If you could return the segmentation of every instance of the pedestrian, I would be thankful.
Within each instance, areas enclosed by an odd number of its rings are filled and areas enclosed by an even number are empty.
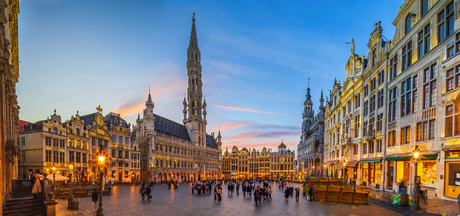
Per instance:
[[[262,199],[262,197],[264,201],[266,198],[265,188],[260,187],[259,189],[261,197],[261,201]]]
[[[218,201],[221,201],[222,195],[222,189],[220,185],[217,190],[218,197]]]
[[[270,185],[267,190],[268,194],[268,198],[271,202],[272,200],[272,196],[271,198],[272,190]]]
[[[215,186],[214,189],[214,200],[218,199],[217,198],[217,186]]]
[[[299,202],[300,190],[299,186],[298,185],[295,189],[295,194],[296,202]]]
[[[262,188],[259,186],[258,187],[259,195],[258,196],[258,200],[259,206],[261,204],[262,196],[263,196],[262,192]]]
[[[192,182],[191,185],[191,190],[192,194],[194,194],[195,184],[194,186]]]
[[[40,179],[44,177],[43,176],[38,174],[39,173],[35,173],[34,176],[35,180],[34,185],[32,190],[32,194],[34,194],[34,198],[38,198],[38,196],[42,191],[41,183]]]
[[[206,185],[204,184],[202,184],[202,194],[205,195],[206,191]]]
[[[197,188],[198,195],[201,195],[201,185],[199,181],[196,188]]]
[[[96,189],[93,193],[92,191],[92,203],[94,206],[96,210],[97,208],[98,202],[98,198],[99,196],[97,191],[97,187]]]
[[[143,201],[144,199],[144,195],[145,197],[146,191],[145,186],[143,185],[140,191],[142,198]]]
[[[284,196],[286,201],[288,201],[289,197],[289,191],[287,187],[284,192],[286,194]]]
[[[239,182],[236,182],[236,194],[239,195],[239,188],[240,186]]]
[[[257,206],[258,205],[259,191],[257,188],[254,192],[254,198],[255,204],[253,205]]]
[[[228,195],[230,195],[231,187],[231,183],[228,183],[227,185]]]
[[[314,199],[314,193],[313,186],[310,186],[310,188],[308,192],[309,194],[309,201],[315,200]]]
[[[147,201],[151,200],[152,199],[150,186],[149,185],[146,189]]]
[[[242,191],[245,198],[246,196],[246,184],[244,181],[242,185]]]

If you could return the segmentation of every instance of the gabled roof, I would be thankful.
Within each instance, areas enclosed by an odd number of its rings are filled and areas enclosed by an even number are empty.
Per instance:
[[[155,118],[154,129],[158,132],[171,136],[186,140],[191,141],[191,140],[188,134],[186,127],[183,125],[168,119],[158,115],[154,114]]]
[[[90,124],[92,124],[92,121],[95,120],[96,116],[96,115],[94,112],[93,114],[83,115],[85,116],[80,116],[80,119],[84,120],[84,125],[87,126]]]
[[[111,112],[110,113],[106,115],[103,119],[105,124],[107,124],[110,128],[113,123],[113,126],[117,127],[120,123],[121,121],[122,126],[127,129],[130,129],[128,123],[122,118],[118,114]]]

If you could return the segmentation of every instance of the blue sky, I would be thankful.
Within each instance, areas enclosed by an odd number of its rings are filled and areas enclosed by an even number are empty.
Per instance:
[[[22,0],[20,5],[19,26],[20,75],[17,89],[21,120],[33,122],[44,119],[56,110],[63,119],[69,119],[78,110],[80,114],[88,114],[96,111],[96,107],[100,104],[106,114],[111,111],[118,112],[133,124],[138,112],[142,111],[150,87],[155,105],[154,112],[177,122],[182,122],[182,100],[187,87],[186,52],[189,42],[191,26],[191,14],[195,12],[199,46],[202,54],[203,89],[208,106],[208,134],[221,128],[223,139],[223,147],[267,147],[276,148],[282,140],[293,150],[299,141],[302,110],[309,76],[314,107],[317,111],[321,89],[327,93],[332,86],[335,77],[341,81],[346,77],[345,64],[350,54],[350,45],[344,43],[354,38],[358,55],[368,55],[367,42],[376,22],[381,21],[385,38],[392,39],[394,32],[393,20],[403,1],[180,1],[98,1]]]

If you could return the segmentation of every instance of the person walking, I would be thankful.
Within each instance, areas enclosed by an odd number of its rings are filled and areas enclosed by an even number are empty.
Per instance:
[[[222,189],[220,185],[217,190],[218,200],[219,201],[221,201],[222,195]]]
[[[236,194],[239,195],[239,188],[240,186],[239,182],[236,182]]]
[[[34,196],[34,198],[38,198],[38,195],[42,192],[41,181],[40,179],[44,177],[43,176],[38,174],[39,173],[35,173],[34,176],[35,181],[34,184],[32,191],[32,193]]]
[[[300,190],[299,186],[298,185],[295,189],[295,194],[296,202],[299,202]]]
[[[144,200],[144,195],[145,197],[146,191],[145,186],[143,185],[140,190],[140,195],[141,193],[142,200]]]
[[[214,200],[217,200],[217,184],[214,188]]]
[[[313,186],[310,186],[310,188],[308,192],[309,194],[309,201],[315,200],[314,199],[314,193]]]
[[[271,198],[272,190],[270,185],[267,190],[268,196],[268,198],[271,202],[272,200],[272,196]]]
[[[285,195],[284,196],[286,201],[288,201],[289,197],[289,191],[287,187],[284,191]]]
[[[242,192],[244,196],[245,198],[246,196],[246,184],[247,183],[243,182],[242,187]]]
[[[92,191],[92,203],[94,206],[96,210],[98,206],[98,198],[99,196],[97,191],[98,191],[96,187],[96,189],[93,193]]]
[[[204,184],[202,184],[202,194],[205,195],[206,191],[206,185]]]
[[[146,189],[147,202],[148,201],[152,199],[151,193],[151,189],[149,185]]]
[[[196,188],[197,188],[198,195],[201,195],[201,185],[199,181]]]
[[[260,206],[261,203],[263,194],[263,187],[262,189],[259,185],[258,187],[259,194],[258,198],[258,202]]]
[[[254,198],[255,204],[253,205],[258,206],[259,191],[260,190],[255,189],[257,190],[254,190]]]

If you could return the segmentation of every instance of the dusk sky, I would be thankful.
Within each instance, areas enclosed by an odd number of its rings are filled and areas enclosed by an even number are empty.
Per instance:
[[[20,75],[17,90],[21,120],[32,122],[48,118],[55,110],[65,121],[78,111],[82,115],[96,112],[96,106],[101,105],[104,115],[111,111],[119,113],[132,124],[144,108],[150,86],[153,100],[155,104],[154,113],[180,123],[183,119],[183,99],[187,86],[186,53],[189,43],[193,12],[196,13],[196,24],[199,46],[202,56],[203,91],[208,105],[207,133],[217,132],[220,127],[223,138],[223,150],[234,145],[250,148],[261,147],[276,148],[282,140],[290,149],[295,150],[301,133],[301,116],[309,77],[314,109],[318,110],[321,88],[326,98],[336,76],[341,81],[346,77],[345,64],[350,54],[350,45],[346,44],[353,38],[356,44],[356,54],[367,56],[369,35],[374,29],[374,23],[382,20],[383,36],[392,40],[395,27],[391,24],[404,0],[372,1],[194,1],[95,1],[22,0],[20,5],[19,32]]]

